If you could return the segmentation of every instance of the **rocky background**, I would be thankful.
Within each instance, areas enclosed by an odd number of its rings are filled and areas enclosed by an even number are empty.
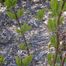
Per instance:
[[[44,17],[44,20],[41,22],[35,19],[34,16],[36,13],[36,11],[42,8],[50,8],[50,6],[49,1],[46,1],[46,2],[42,0],[38,1],[40,0],[35,0],[32,2],[30,2],[29,0],[25,1],[25,0],[20,1],[22,0],[18,0],[18,8],[22,7],[26,8],[25,9],[24,15],[20,18],[18,19],[22,22],[20,23],[27,22],[32,26],[32,30],[29,31],[25,33],[25,36],[27,41],[30,46],[31,44],[31,47],[30,52],[34,54],[33,56],[35,57],[33,59],[35,62],[34,66],[47,66],[47,60],[46,58],[48,51],[47,47],[50,39],[50,37],[48,29],[45,24],[47,24],[48,19],[51,15],[50,16],[50,11],[49,13],[47,9],[46,13]],[[23,38],[24,37],[22,37],[17,33],[15,29],[16,29],[17,24],[15,20],[10,19],[6,14],[6,7],[4,7],[1,3],[0,5],[0,55],[3,55],[5,58],[5,62],[3,66],[17,66],[15,62],[14,56],[19,55],[24,56],[26,55],[26,51],[20,50],[18,47],[19,44],[24,41]],[[66,29],[66,25],[65,22],[60,31],[62,32],[64,31],[65,33]],[[64,15],[63,15],[65,18],[66,20],[66,16]],[[66,13],[65,11],[64,14]],[[16,8],[17,10],[17,7]]]

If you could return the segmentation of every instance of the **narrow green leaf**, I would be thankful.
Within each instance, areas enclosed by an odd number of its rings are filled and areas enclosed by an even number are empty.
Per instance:
[[[61,61],[60,57],[61,56],[57,55],[57,60],[56,58],[57,63],[60,63]]]
[[[32,59],[32,55],[28,55],[30,56],[26,56],[22,61],[24,65],[24,66],[28,66],[29,64],[30,62],[31,64]]]
[[[50,1],[51,9],[52,11],[54,16],[57,15],[58,9],[59,4],[58,6],[58,0],[52,0]]]
[[[56,31],[57,27],[57,23],[56,19],[52,18],[50,19],[49,19],[48,23],[48,27],[50,31]]]
[[[54,35],[50,38],[51,44],[52,46],[56,48],[57,46],[57,39],[55,35]]]
[[[36,15],[36,18],[39,18],[37,19],[42,20],[44,16],[44,9],[40,9],[40,11],[39,9]]]
[[[59,8],[58,8],[60,12],[62,6],[63,0],[60,0],[59,3]]]
[[[50,53],[47,55],[48,63],[52,66],[52,64],[53,54]]]
[[[66,64],[66,60],[65,58],[65,62]]]
[[[17,66],[22,66],[22,64],[21,61],[22,63],[21,57],[20,59],[17,55],[15,58],[15,59]]]
[[[29,31],[32,27],[26,23],[24,23],[21,27],[20,29],[16,29],[17,33],[22,34],[23,34],[27,31]]]
[[[0,64],[4,63],[4,58],[1,54],[0,57]]]
[[[64,9],[62,10],[66,11],[66,4],[65,2]]]
[[[18,9],[17,14],[18,18],[22,16],[24,11],[23,9]]]
[[[16,18],[15,14],[9,11],[7,11],[7,15],[12,19],[16,19]]]
[[[5,0],[5,5],[6,5],[8,9],[15,6],[17,4],[17,0]]]
[[[21,34],[21,30],[17,28],[16,31],[17,33]]]
[[[21,43],[20,45],[19,43],[19,48],[22,50],[26,50],[26,48],[25,43]]]
[[[21,31],[23,35],[25,32],[30,30],[31,28],[31,26],[26,23],[24,23],[21,27]]]

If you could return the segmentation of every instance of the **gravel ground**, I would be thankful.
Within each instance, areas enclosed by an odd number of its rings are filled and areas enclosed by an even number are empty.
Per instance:
[[[27,2],[23,1],[22,3],[23,7],[27,8],[26,10],[24,15],[19,20],[23,22],[21,23],[25,22],[29,22],[27,23],[29,24],[33,27],[32,30],[29,31],[25,33],[25,36],[27,41],[32,47],[30,48],[30,52],[34,54],[34,56],[33,60],[35,61],[35,65],[33,66],[47,66],[47,61],[46,57],[48,52],[47,47],[48,44],[50,39],[49,33],[47,28],[45,24],[44,23],[48,24],[47,23],[48,18],[49,16],[49,15],[48,11],[44,18],[45,20],[42,22],[39,21],[34,18],[33,15],[35,15],[36,11],[39,9],[47,7],[49,8],[49,4],[48,2],[44,3],[40,4],[42,3],[33,4],[29,4],[31,5],[25,3]],[[22,39],[24,38],[17,34],[15,30],[17,25],[16,21],[9,18],[8,17],[6,14],[5,8],[6,9],[5,7],[0,7],[1,8],[0,11],[1,12],[3,13],[0,13],[0,48],[1,46],[0,50],[0,54],[4,55],[5,59],[5,63],[4,66],[17,66],[14,59],[14,56],[19,55],[25,56],[26,55],[26,51],[20,50],[18,47],[19,43],[23,42],[24,40]],[[66,24],[64,24],[62,29],[65,29],[64,31],[66,31],[66,25]],[[19,1],[18,3],[20,3]],[[30,3],[29,1],[28,3]],[[19,6],[21,6],[20,4]],[[27,5],[27,7],[25,6]]]

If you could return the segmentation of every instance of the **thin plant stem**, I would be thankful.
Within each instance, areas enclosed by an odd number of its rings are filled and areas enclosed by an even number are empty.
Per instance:
[[[23,39],[24,37],[25,44],[27,48],[27,54],[30,55],[30,54],[27,42],[24,34],[23,35]]]
[[[62,64],[60,65],[64,66],[65,59],[66,57],[63,57],[62,62]]]
[[[24,34],[23,33],[23,37],[27,50],[27,54],[30,55],[30,54],[27,42]],[[13,10],[16,18],[16,20],[21,30],[21,25],[16,13],[15,9]]]
[[[54,62],[53,66],[55,66],[58,53],[58,49],[60,44],[59,35],[58,31],[59,31],[60,20],[61,16],[65,3],[65,1],[63,1],[60,13],[59,14],[57,22],[57,33],[56,31],[57,43],[56,52],[55,55],[54,60],[53,64]]]

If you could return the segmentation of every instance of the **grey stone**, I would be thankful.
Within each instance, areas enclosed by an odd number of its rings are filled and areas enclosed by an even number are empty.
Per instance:
[[[43,57],[44,56],[48,55],[47,54],[47,51],[43,51],[39,52],[35,57],[34,60],[36,61],[40,61]]]
[[[7,29],[2,29],[4,30],[0,31],[0,43],[4,43],[5,44],[12,38],[13,34],[12,32]]]

